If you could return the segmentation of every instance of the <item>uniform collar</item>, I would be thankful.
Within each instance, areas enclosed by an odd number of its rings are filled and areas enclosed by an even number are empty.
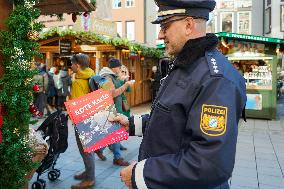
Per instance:
[[[212,49],[216,48],[216,46],[218,43],[218,39],[216,35],[211,33],[210,33],[206,35],[206,36],[194,39],[191,39],[187,41],[182,50],[179,54],[174,62],[175,66],[180,67],[186,67],[201,57],[205,56],[205,52]]]

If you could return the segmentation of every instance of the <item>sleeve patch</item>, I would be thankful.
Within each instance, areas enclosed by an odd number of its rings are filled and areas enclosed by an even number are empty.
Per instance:
[[[227,115],[227,107],[212,105],[203,104],[202,107],[201,117],[200,124],[200,128],[203,133],[209,136],[219,136],[224,135],[226,131]]]

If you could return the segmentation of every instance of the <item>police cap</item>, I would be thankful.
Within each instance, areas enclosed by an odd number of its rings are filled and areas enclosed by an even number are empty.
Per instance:
[[[159,24],[163,21],[173,16],[190,16],[195,18],[199,18],[207,20],[209,19],[209,13],[213,10],[214,10],[216,4],[215,0],[155,0],[156,3],[159,8],[158,13],[158,18],[154,21],[151,23],[155,24]]]

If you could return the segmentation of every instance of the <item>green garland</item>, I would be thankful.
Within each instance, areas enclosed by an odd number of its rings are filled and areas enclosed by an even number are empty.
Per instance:
[[[42,39],[46,39],[52,37],[58,36],[63,37],[72,37],[76,38],[79,44],[84,42],[93,43],[97,42],[105,44],[109,44],[115,46],[119,46],[124,47],[128,49],[133,52],[137,52],[141,51],[142,55],[146,57],[148,57],[161,58],[163,55],[163,51],[156,48],[147,47],[141,44],[137,43],[130,42],[128,39],[124,38],[115,37],[113,38],[109,38],[102,35],[91,32],[75,31],[70,29],[66,30],[61,30],[57,28],[52,28],[46,32],[42,33],[40,37]]]
[[[30,69],[32,58],[39,55],[38,51],[39,45],[37,42],[30,41],[27,36],[28,32],[32,30],[35,33],[41,30],[42,25],[38,23],[34,23],[34,20],[39,17],[40,11],[33,8],[35,0],[19,0],[14,2],[17,5],[6,21],[6,31],[0,31],[0,50],[4,59],[3,64],[5,72],[4,76],[0,79],[0,101],[5,107],[7,113],[4,117],[4,122],[2,130],[3,134],[3,142],[0,146],[0,189],[18,189],[22,187],[27,183],[26,176],[35,166],[31,158],[32,152],[28,144],[26,137],[28,134],[31,114],[29,111],[29,106],[32,101],[32,78],[36,72]]]

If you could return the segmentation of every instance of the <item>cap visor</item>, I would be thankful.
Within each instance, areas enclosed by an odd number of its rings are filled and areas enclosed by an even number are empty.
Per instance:
[[[174,16],[175,15],[168,15],[166,16],[160,16],[155,20],[150,23],[154,24],[159,24],[165,20]]]

